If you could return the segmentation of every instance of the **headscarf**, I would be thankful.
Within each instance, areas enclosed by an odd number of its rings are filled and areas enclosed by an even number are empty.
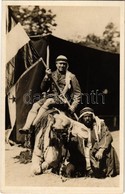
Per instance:
[[[104,123],[104,120],[99,118],[98,116],[95,116],[94,111],[93,109],[89,107],[87,107],[83,108],[80,112],[79,121],[86,113],[87,115],[87,113],[92,115],[93,119],[94,121],[95,119],[95,123],[94,128],[97,140],[98,141],[99,141],[99,137],[101,132],[101,125],[103,121]]]

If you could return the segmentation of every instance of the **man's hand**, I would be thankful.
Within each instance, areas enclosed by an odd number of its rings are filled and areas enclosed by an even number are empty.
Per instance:
[[[75,111],[75,110],[74,106],[71,105],[69,109],[71,112],[72,113],[76,112]]]
[[[103,156],[104,149],[102,148],[100,148],[95,155],[95,159],[96,158],[99,160],[101,160]]]
[[[51,69],[46,69],[46,75],[47,77],[51,77],[52,73]]]

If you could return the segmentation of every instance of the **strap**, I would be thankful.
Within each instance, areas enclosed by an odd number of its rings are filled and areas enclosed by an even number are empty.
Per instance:
[[[68,90],[69,89],[71,88],[71,83],[70,85],[71,77],[72,73],[68,71],[67,70],[65,80],[66,84],[62,92],[63,92],[64,96]]]

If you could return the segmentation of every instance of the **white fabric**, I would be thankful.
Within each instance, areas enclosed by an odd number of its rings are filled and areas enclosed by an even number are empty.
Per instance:
[[[68,71],[66,72],[66,76],[65,80],[66,84],[63,90],[63,94],[65,95],[67,91],[71,88],[71,83],[70,85],[71,77],[72,73]]]
[[[95,118],[96,123],[94,127],[95,133],[97,140],[98,142],[99,140],[99,136],[101,132],[101,126],[102,122],[105,122],[103,121],[105,120],[101,119],[93,114],[94,120]]]
[[[7,35],[6,40],[6,63],[7,63],[17,54],[18,50],[24,46],[24,45],[30,41],[29,37],[28,36],[23,28],[19,22]]]
[[[95,115],[90,111],[86,111],[84,112],[80,115],[79,119],[86,114],[90,114]]]
[[[101,123],[105,121],[104,120],[99,118],[98,116],[94,116],[96,115],[90,111],[85,111],[87,112],[82,113],[79,118],[79,119],[86,114],[92,114],[93,118],[95,121],[95,123],[94,128],[97,141],[99,142],[99,136],[101,132]]]

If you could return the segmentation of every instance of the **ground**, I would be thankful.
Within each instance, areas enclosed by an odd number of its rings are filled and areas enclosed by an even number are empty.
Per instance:
[[[23,149],[22,147],[14,146],[11,147],[5,146],[5,185],[8,186],[25,186],[30,187],[28,186],[51,187],[112,187],[119,187],[120,176],[117,176],[113,178],[98,179],[94,178],[83,178],[85,177],[79,178],[77,178],[65,179],[63,182],[60,176],[53,174],[50,172],[49,172],[45,174],[34,176],[35,177],[30,176],[30,169],[31,163],[25,164],[20,164],[17,159],[13,158],[17,156],[18,156]],[[112,132],[113,140],[113,144],[112,144],[116,150],[116,151],[119,157],[119,131],[114,131],[116,132]]]

